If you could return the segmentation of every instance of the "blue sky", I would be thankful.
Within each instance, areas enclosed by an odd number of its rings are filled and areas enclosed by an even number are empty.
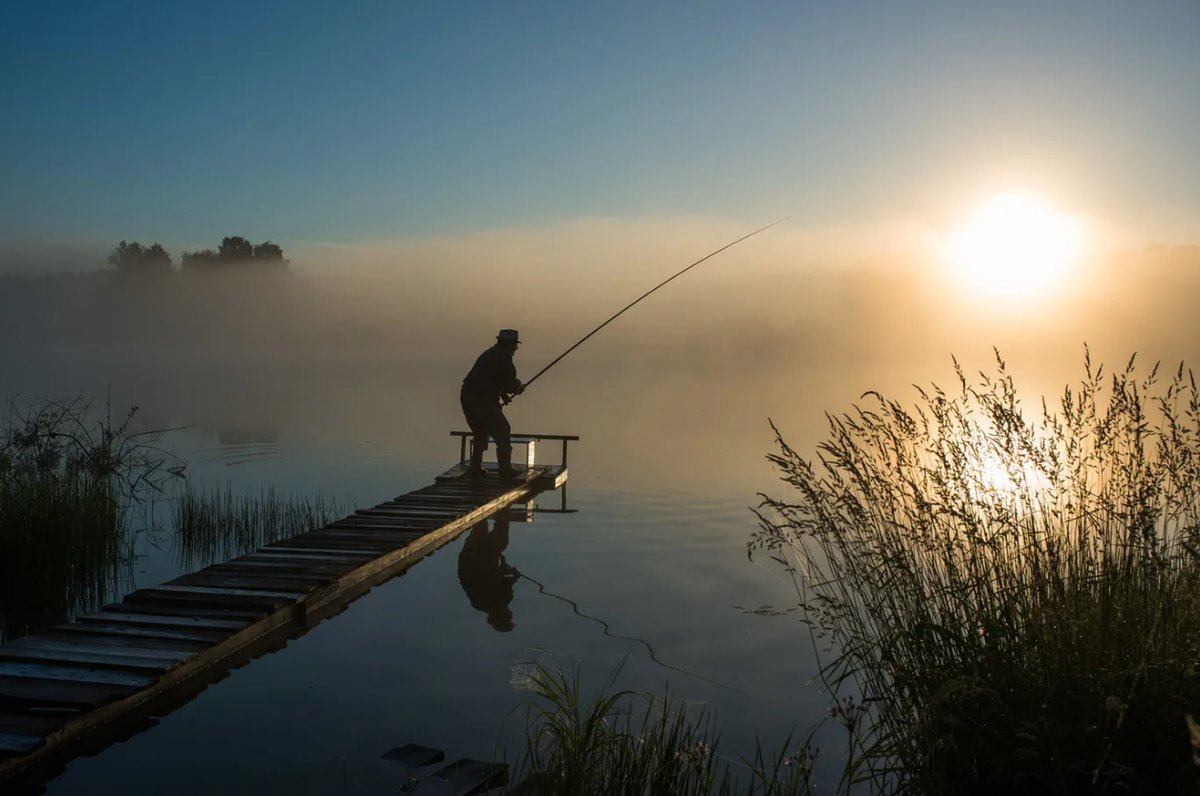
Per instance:
[[[934,215],[1010,181],[1032,184],[1086,211],[1159,237],[1169,221],[1196,217],[1200,166],[1193,142],[1200,125],[1200,4],[1124,2],[647,2],[8,2],[0,11],[0,248],[158,240],[175,252],[239,233],[295,246],[551,224],[574,218],[711,218],[758,224],[786,215],[799,225],[850,223],[899,214]]]

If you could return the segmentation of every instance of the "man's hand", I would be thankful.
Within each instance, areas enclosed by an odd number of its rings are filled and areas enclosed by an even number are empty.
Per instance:
[[[523,393],[525,388],[524,384],[518,381],[516,390],[514,391],[513,395],[519,395]]]

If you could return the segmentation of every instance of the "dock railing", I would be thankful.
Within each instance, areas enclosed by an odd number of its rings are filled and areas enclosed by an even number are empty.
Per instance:
[[[526,445],[525,463],[527,468],[535,465],[537,443],[541,441],[562,441],[560,466],[564,469],[567,467],[569,442],[580,440],[578,436],[571,435],[512,433],[511,440],[514,445]],[[468,460],[468,447],[470,440],[474,433],[470,431],[450,431],[451,436],[456,436],[460,438],[460,464],[465,464]]]

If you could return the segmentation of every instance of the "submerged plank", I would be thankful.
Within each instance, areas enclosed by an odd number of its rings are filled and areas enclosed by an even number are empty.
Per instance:
[[[0,754],[9,755],[26,754],[35,750],[45,744],[44,738],[20,735],[0,734]]]
[[[507,765],[473,760],[463,758],[454,762],[426,777],[422,778],[410,792],[416,796],[472,796],[504,784],[507,780]]]
[[[412,769],[417,769],[443,761],[446,756],[442,750],[410,743],[387,751],[380,757],[389,761],[399,763]]]

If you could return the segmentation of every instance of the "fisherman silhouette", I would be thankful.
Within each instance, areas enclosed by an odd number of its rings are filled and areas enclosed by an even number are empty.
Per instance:
[[[465,541],[458,557],[458,575],[460,583],[472,606],[486,614],[488,624],[498,632],[509,632],[515,627],[510,606],[513,596],[513,585],[521,577],[517,570],[506,562],[504,555],[509,539],[509,518],[504,511],[494,517],[493,529],[489,532],[487,519],[476,524]]]
[[[496,344],[481,354],[463,381],[460,393],[460,400],[466,421],[473,434],[469,473],[474,478],[486,477],[487,473],[482,464],[483,455],[488,445],[489,436],[495,441],[500,478],[511,479],[517,475],[511,464],[511,428],[500,404],[523,392],[525,386],[518,380],[512,359],[520,343],[517,329],[500,329]]]

